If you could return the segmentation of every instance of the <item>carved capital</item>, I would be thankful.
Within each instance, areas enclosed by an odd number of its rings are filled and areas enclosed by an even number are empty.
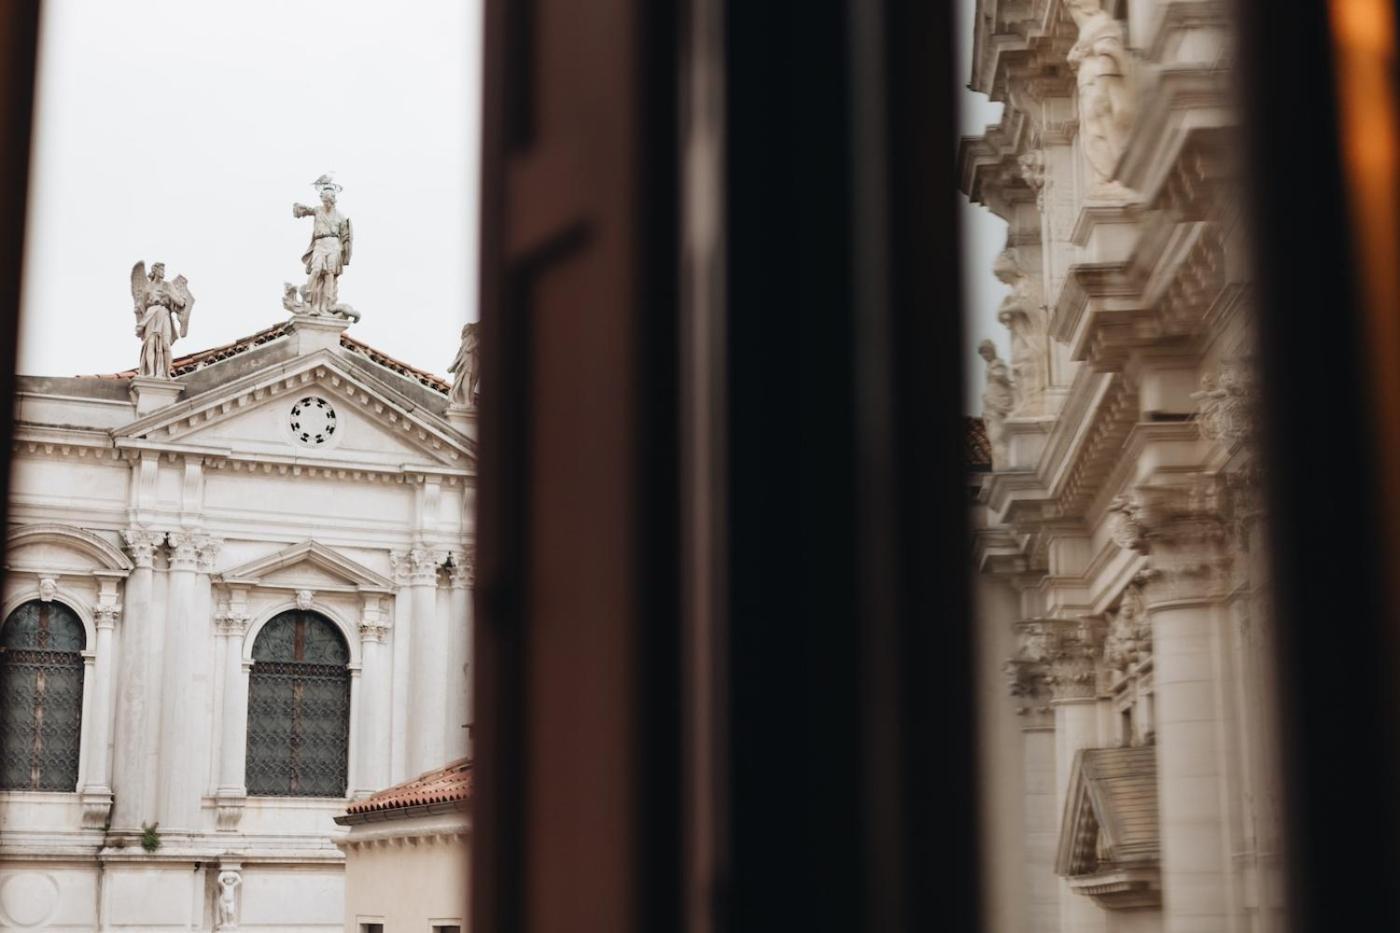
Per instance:
[[[171,570],[193,570],[197,568],[200,546],[207,540],[206,536],[180,531],[173,531],[168,533],[167,540],[170,551],[169,557]]]
[[[136,566],[140,568],[152,568],[156,551],[164,541],[165,534],[138,527],[134,527],[123,532],[123,537],[127,550]]]
[[[436,584],[439,561],[437,554],[426,548],[413,548],[408,552],[409,574],[411,583],[416,585],[429,584]]]
[[[218,538],[197,534],[195,543],[197,554],[197,570],[201,573],[208,574],[213,572],[215,559],[223,541]]]
[[[411,566],[409,560],[409,552],[393,550],[389,552],[392,579],[398,584],[407,586],[411,581]]]
[[[359,632],[362,642],[384,643],[390,627],[377,621],[362,621],[359,626]]]
[[[450,553],[452,565],[450,577],[451,587],[456,588],[465,588],[474,586],[475,582],[474,549],[470,548],[460,551],[454,551]]]
[[[250,617],[245,612],[230,610],[216,615],[215,620],[217,632],[226,637],[240,638],[245,635],[250,624]]]
[[[109,629],[114,629],[121,615],[121,606],[117,605],[98,607],[95,611],[95,625],[98,630]]]
[[[1229,507],[1228,486],[1214,475],[1193,474],[1172,483],[1140,485],[1131,497],[1129,512],[1142,533],[1134,549],[1148,556],[1148,568],[1144,573],[1146,603],[1151,606],[1159,602],[1208,597],[1217,592],[1228,580],[1230,561],[1226,548],[1227,524],[1224,517]]]

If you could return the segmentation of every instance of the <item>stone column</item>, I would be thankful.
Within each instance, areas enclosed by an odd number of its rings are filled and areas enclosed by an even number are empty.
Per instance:
[[[1023,844],[1027,915],[1023,927],[1029,933],[1060,933],[1060,881],[1055,872],[1059,816],[1055,783],[1056,744],[1054,719],[1049,688],[1049,669],[1042,652],[1036,650],[1037,630],[1033,623],[1021,623],[1016,627],[1021,650],[1005,666],[1015,710],[1021,722],[1023,742],[1024,833]]]
[[[352,796],[363,797],[390,785],[389,737],[391,710],[391,668],[385,641],[389,630],[380,594],[368,593],[364,596],[359,632],[361,639],[362,674],[359,685],[363,695],[357,711],[359,721],[358,744],[359,761],[356,769],[357,785],[352,791]]]
[[[410,651],[412,656],[408,729],[407,772],[411,776],[442,766],[447,760],[445,744],[448,701],[447,684],[447,640],[439,622],[437,611],[438,555],[424,547],[416,547],[409,552],[411,579],[411,624]]]
[[[242,656],[250,620],[244,588],[231,587],[228,610],[217,620],[224,674],[220,712],[221,726],[221,744],[216,794],[218,830],[231,832],[237,828],[246,798],[246,751],[247,729],[248,667],[244,665]]]
[[[1159,817],[1161,836],[1164,933],[1201,933],[1230,927],[1229,856],[1222,802],[1225,776],[1221,752],[1223,722],[1215,645],[1218,626],[1224,625],[1222,595],[1228,563],[1223,554],[1224,526],[1220,519],[1220,490],[1210,477],[1195,475],[1170,484],[1139,486],[1131,499],[1119,503],[1120,541],[1149,556],[1143,594],[1153,638]]]
[[[115,702],[114,659],[115,649],[115,628],[122,608],[117,604],[117,583],[119,575],[99,575],[99,600],[95,611],[96,641],[91,689],[92,701],[89,717],[84,721],[85,781],[81,794],[84,825],[100,827],[109,820],[112,802],[112,730]]]
[[[407,779],[407,740],[410,701],[411,629],[411,570],[407,552],[394,551],[389,554],[394,578],[397,587],[392,607],[393,617],[389,644],[392,656],[390,742],[390,785]]]
[[[153,609],[154,559],[165,534],[135,527],[124,532],[126,547],[135,565],[125,583],[123,623],[119,642],[122,660],[116,694],[115,748],[121,752],[113,758],[112,788],[114,793],[112,826],[125,830],[138,829],[142,822],[155,819],[155,767],[158,756],[159,705],[162,615]]]
[[[458,555],[451,579],[452,593],[452,614],[451,623],[454,641],[453,665],[449,673],[457,688],[458,699],[454,709],[460,719],[459,728],[450,736],[449,747],[453,758],[472,755],[474,660],[473,592],[474,588],[474,551],[469,547]]]
[[[166,610],[163,692],[168,701],[162,704],[160,714],[161,742],[158,814],[162,832],[192,832],[198,829],[203,785],[201,759],[195,750],[204,747],[200,739],[201,686],[207,685],[207,674],[201,669],[208,659],[200,657],[198,631],[209,625],[209,619],[198,618],[199,604],[196,579],[203,556],[214,545],[206,535],[182,531],[169,533],[170,559],[169,588]]]

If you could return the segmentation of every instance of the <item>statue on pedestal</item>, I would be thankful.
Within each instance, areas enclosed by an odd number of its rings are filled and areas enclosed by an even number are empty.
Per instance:
[[[478,321],[464,325],[461,334],[461,341],[456,356],[447,371],[455,375],[449,394],[449,399],[452,404],[468,407],[475,407],[479,383],[479,350]]]
[[[295,297],[290,290],[284,291],[284,305],[295,312],[316,315],[338,315],[358,320],[360,316],[351,308],[338,302],[338,278],[351,260],[353,239],[350,219],[340,214],[336,207],[337,194],[343,189],[327,173],[312,183],[319,193],[322,205],[313,207],[297,203],[292,206],[293,218],[310,217],[314,219],[310,244],[302,259],[308,278],[306,286]]]
[[[1004,467],[1007,459],[1007,446],[1005,436],[1005,423],[1013,408],[1015,395],[1009,366],[998,356],[994,342],[984,339],[979,345],[978,352],[986,363],[986,386],[982,397],[983,420],[991,450],[992,468],[997,469]]]
[[[171,379],[172,345],[180,337],[186,336],[194,299],[188,290],[186,276],[180,275],[170,282],[165,281],[165,265],[161,262],[154,263],[148,275],[143,259],[132,267],[130,280],[136,324],[135,335],[143,340],[138,371],[140,376]]]
[[[1079,131],[1082,149],[1100,194],[1132,194],[1114,179],[1118,162],[1126,146],[1133,122],[1134,108],[1131,62],[1126,44],[1123,24],[1100,6],[1100,0],[1066,0],[1066,7],[1079,30],[1077,40],[1068,55],[1068,62],[1077,72]]]

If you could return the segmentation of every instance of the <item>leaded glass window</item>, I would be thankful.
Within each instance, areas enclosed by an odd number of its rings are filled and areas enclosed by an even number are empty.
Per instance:
[[[336,627],[317,612],[287,611],[273,618],[261,629],[253,645],[249,692],[246,784],[249,794],[276,796],[344,796],[347,783],[350,680],[348,666],[349,650]]]
[[[82,623],[72,609],[58,602],[30,601],[19,606],[0,627],[0,789],[15,790],[75,791],[77,785],[81,730],[85,635]]]

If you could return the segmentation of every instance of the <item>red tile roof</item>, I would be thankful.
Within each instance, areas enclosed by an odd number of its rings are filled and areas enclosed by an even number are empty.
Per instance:
[[[177,358],[172,361],[172,376],[179,377],[238,355],[282,337],[289,332],[291,322],[283,322],[232,342]],[[404,363],[342,332],[340,336],[341,347],[444,395],[450,391],[450,384],[436,375]],[[130,380],[138,373],[135,368],[116,373],[101,375],[97,378]]]
[[[468,801],[472,794],[472,762],[465,758],[453,762],[444,767],[421,775],[409,781],[384,789],[364,799],[351,803],[347,808],[347,815],[351,815]]]

